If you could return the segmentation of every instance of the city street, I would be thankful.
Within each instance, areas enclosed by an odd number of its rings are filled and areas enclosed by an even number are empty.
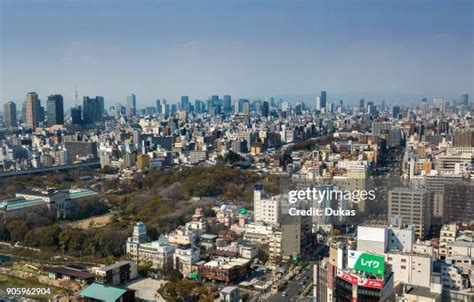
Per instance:
[[[300,301],[310,301],[311,299],[312,289],[310,290],[310,294],[305,297],[300,297],[301,293],[313,282],[313,265],[310,266],[297,275],[291,280],[288,283],[283,290],[272,295],[266,301],[277,302]],[[287,294],[283,297],[283,292]],[[304,280],[304,286],[302,283]]]

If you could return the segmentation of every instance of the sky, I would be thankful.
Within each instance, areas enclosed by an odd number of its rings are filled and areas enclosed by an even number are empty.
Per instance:
[[[75,86],[79,95],[104,96],[107,104],[124,103],[127,94],[136,93],[138,106],[152,105],[157,98],[165,98],[171,102],[179,100],[181,95],[189,95],[191,99],[203,99],[214,94],[229,94],[236,98],[284,97],[291,101],[313,99],[322,90],[327,90],[329,100],[355,101],[361,98],[401,103],[417,101],[422,97],[441,96],[451,100],[464,93],[474,96],[474,0],[423,1],[419,0],[379,1],[334,0],[330,1],[229,0],[147,1],[74,0],[44,1],[0,0],[1,19],[0,24],[0,87],[1,103],[8,101],[23,102],[27,92],[36,91],[44,102],[49,94],[62,93],[68,106],[74,104]]]

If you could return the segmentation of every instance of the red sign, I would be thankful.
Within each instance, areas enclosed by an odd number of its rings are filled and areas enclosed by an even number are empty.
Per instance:
[[[338,269],[337,272],[337,276],[350,283],[354,285],[379,289],[383,289],[383,282],[382,280],[378,280],[362,278],[349,274]]]
[[[379,280],[369,279],[359,278],[358,283],[359,286],[362,286],[367,287],[380,289],[383,288],[383,281]]]

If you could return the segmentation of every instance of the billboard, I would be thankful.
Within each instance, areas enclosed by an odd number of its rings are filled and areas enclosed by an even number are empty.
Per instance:
[[[348,273],[338,269],[337,272],[337,276],[342,279],[354,285],[378,289],[382,289],[385,283],[381,280],[376,280],[372,279],[362,278],[358,276],[352,275]]]
[[[374,254],[357,251],[349,250],[348,253],[348,267],[357,270],[381,276],[385,275],[384,274],[384,257]]]

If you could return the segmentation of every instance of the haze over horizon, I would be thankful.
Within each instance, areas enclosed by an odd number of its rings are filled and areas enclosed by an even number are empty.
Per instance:
[[[344,99],[348,104],[364,98],[377,102],[382,99],[403,104],[424,97],[442,96],[451,101],[466,93],[474,95],[474,22],[471,17],[474,6],[473,1],[358,1],[315,1],[198,1],[156,1],[16,1],[6,0],[1,2],[1,49],[0,86],[2,101],[22,102],[29,91],[36,91],[44,102],[49,94],[61,93],[69,106],[73,104],[76,84],[80,95],[104,96],[107,104],[124,103],[127,94],[136,93],[138,106],[153,105],[156,98],[164,98],[176,103],[181,95],[202,99],[213,94],[229,94],[236,98],[287,97],[291,100],[312,101],[321,90],[326,90],[330,100]]]

